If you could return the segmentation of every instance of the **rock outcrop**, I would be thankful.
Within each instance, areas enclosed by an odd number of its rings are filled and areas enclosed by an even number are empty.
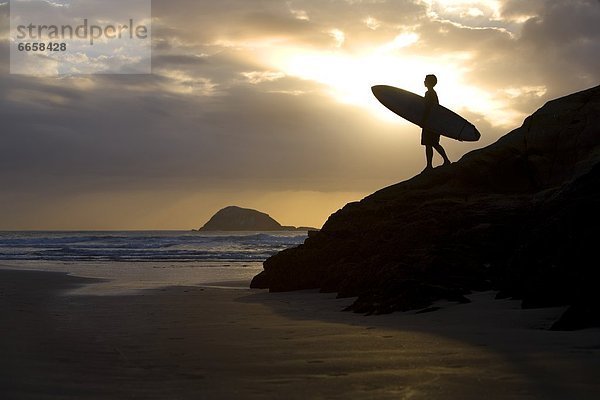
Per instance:
[[[356,203],[350,203],[330,217],[319,233],[310,236],[303,245],[283,251],[266,260],[263,272],[254,278],[250,286],[278,291],[318,288],[325,292],[337,292],[340,297],[359,296],[350,310],[365,313],[385,313],[394,311],[425,308],[438,299],[468,301],[464,296],[471,291],[492,289],[499,290],[499,297],[521,298],[523,307],[570,305],[570,310],[553,326],[557,329],[573,329],[599,324],[600,301],[596,294],[597,256],[595,247],[600,237],[600,86],[546,103],[547,104],[524,121],[523,125],[488,147],[468,153],[459,161],[381,190]]]
[[[302,227],[298,228],[291,226],[283,226],[278,222],[267,214],[256,210],[233,206],[229,206],[218,211],[199,231],[285,231],[308,230],[314,230],[314,228]]]

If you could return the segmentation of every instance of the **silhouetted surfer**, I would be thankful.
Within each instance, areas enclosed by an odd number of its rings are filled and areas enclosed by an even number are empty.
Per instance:
[[[432,170],[433,151],[434,147],[444,160],[444,165],[447,165],[451,163],[447,156],[445,151],[439,142],[440,140],[440,135],[426,129],[425,127],[433,106],[439,104],[439,102],[437,94],[433,88],[437,83],[437,77],[434,75],[427,75],[424,80],[424,84],[428,89],[424,96],[425,100],[425,109],[421,125],[423,126],[421,144],[425,146],[426,153],[427,165],[424,171]]]

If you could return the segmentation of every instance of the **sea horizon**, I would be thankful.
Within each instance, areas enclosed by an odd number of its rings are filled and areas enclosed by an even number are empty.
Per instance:
[[[229,288],[248,288],[251,279],[262,270],[262,263],[270,256],[280,251],[301,244],[307,236],[306,231],[221,231],[209,232],[166,230],[140,231],[0,231],[0,269],[9,269],[60,272],[80,277],[102,280],[96,284],[87,285],[77,291],[89,294],[119,294],[160,287],[181,286],[213,285]]]

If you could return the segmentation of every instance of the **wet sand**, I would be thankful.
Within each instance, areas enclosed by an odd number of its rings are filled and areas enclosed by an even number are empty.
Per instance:
[[[199,287],[174,287],[141,291],[131,295],[105,296],[74,294],[73,290],[96,281],[50,272],[0,270],[0,398],[8,399],[378,399],[600,399],[600,329],[571,332],[552,332],[545,330],[563,309],[521,310],[517,301],[494,301],[492,293],[473,294],[471,304],[439,303],[442,309],[428,314],[402,313],[367,317],[340,311],[353,299],[336,299],[334,294],[303,292],[269,294],[262,290],[225,289],[231,282]]]

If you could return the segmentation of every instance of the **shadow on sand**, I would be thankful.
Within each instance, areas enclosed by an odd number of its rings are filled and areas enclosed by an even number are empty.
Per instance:
[[[600,387],[594,384],[595,376],[600,370],[600,362],[594,360],[600,353],[600,329],[590,329],[577,332],[558,332],[547,330],[566,307],[531,309],[521,309],[519,300],[495,300],[495,292],[480,292],[467,296],[473,302],[462,304],[440,301],[425,310],[367,316],[343,310],[357,298],[337,299],[335,294],[320,293],[316,290],[308,290],[278,293],[269,293],[263,290],[235,299],[239,302],[265,305],[284,318],[302,322],[319,321],[336,325],[341,333],[345,327],[358,327],[374,332],[387,332],[388,337],[406,334],[413,342],[414,335],[439,338],[439,351],[441,357],[449,350],[448,343],[455,343],[458,353],[463,345],[478,353],[490,353],[497,357],[489,357],[490,364],[495,358],[506,364],[521,378],[528,388],[523,398],[563,399],[576,397],[574,390],[581,396],[581,385],[593,384],[592,392],[580,398],[592,398],[600,392]],[[433,357],[437,357],[435,349],[428,349]],[[494,364],[480,366],[492,370]],[[465,354],[466,367],[470,355]]]

